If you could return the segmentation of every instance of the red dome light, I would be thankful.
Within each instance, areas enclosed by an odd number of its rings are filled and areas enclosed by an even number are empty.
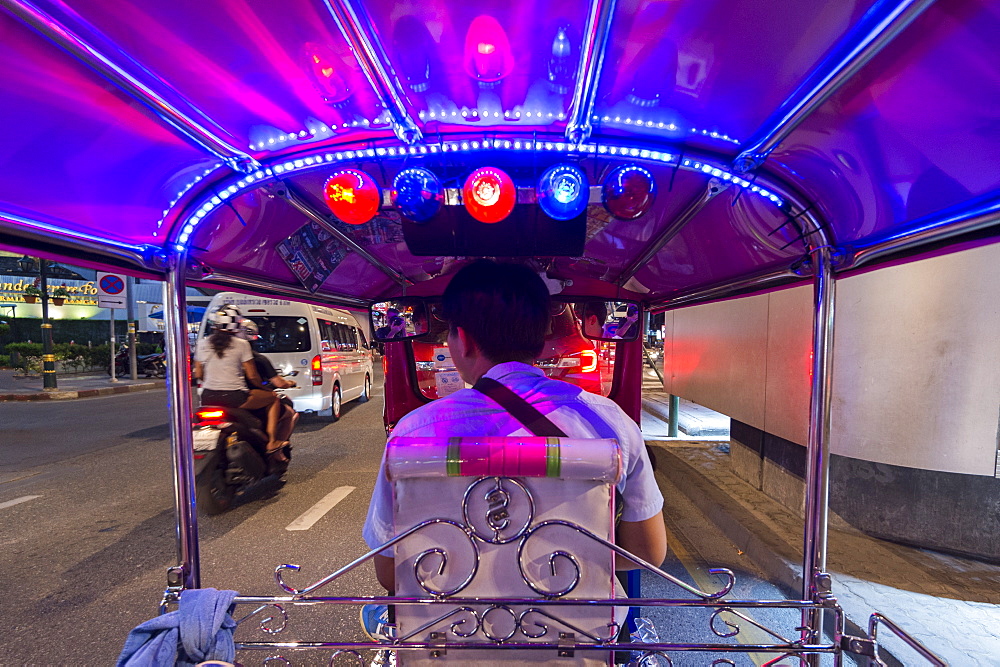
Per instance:
[[[480,15],[473,19],[466,35],[464,53],[464,66],[467,73],[482,84],[494,84],[510,74],[516,65],[507,34],[497,19],[488,15]]]
[[[493,167],[483,167],[474,171],[467,179],[463,188],[463,201],[466,208],[475,219],[485,223],[496,223],[507,217],[512,211],[516,202],[516,188],[510,176],[503,171]]]
[[[331,211],[338,219],[350,224],[362,224],[372,219],[378,211],[381,203],[381,190],[372,178],[364,172],[353,169],[344,169],[335,173],[324,185],[324,198]]]
[[[634,164],[626,164],[615,169],[603,180],[602,197],[605,208],[616,218],[622,220],[634,220],[648,212],[654,203],[656,195],[656,184],[653,175],[646,169]]]

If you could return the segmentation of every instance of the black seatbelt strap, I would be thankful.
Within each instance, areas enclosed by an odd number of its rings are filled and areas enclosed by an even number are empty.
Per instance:
[[[532,433],[537,436],[552,437],[567,437],[563,431],[526,400],[498,381],[484,376],[472,387],[492,399],[511,414],[514,418],[520,422]]]
[[[495,401],[536,436],[553,437],[568,437],[563,431],[546,417],[525,399],[498,381],[484,376],[472,387]],[[624,499],[617,487],[614,487],[615,505],[615,526],[619,524],[624,506]]]

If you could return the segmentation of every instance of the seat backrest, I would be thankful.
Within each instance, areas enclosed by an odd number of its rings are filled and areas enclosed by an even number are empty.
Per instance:
[[[387,473],[393,484],[395,535],[426,523],[395,546],[396,595],[402,597],[540,599],[609,599],[615,596],[613,554],[609,549],[562,522],[569,522],[605,540],[613,541],[614,485],[621,474],[621,457],[616,441],[534,437],[392,438],[387,447]],[[397,637],[405,641],[439,643],[529,643],[590,642],[615,635],[616,610],[613,606],[454,605],[456,604],[396,605]],[[557,657],[555,650],[491,650],[449,651],[443,659],[479,664],[608,664],[607,652],[579,651],[571,659]],[[429,652],[398,652],[400,664],[441,664],[442,657],[431,658]]]

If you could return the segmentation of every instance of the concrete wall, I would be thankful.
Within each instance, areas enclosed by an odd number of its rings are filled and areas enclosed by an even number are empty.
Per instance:
[[[958,473],[992,476],[996,475],[1000,401],[1000,245],[996,244],[841,278],[837,283],[831,446],[832,453],[873,462]],[[803,445],[807,440],[812,302],[812,286],[800,287],[669,312],[666,330],[667,390],[773,435]]]
[[[1000,561],[1000,464],[998,458],[1000,404],[1000,243],[838,278],[833,370],[831,508],[853,526],[881,537]],[[743,479],[790,508],[802,511],[811,367],[812,285],[667,312],[665,328],[665,386],[668,391],[733,417],[731,466]]]
[[[807,437],[808,420],[812,290],[808,285],[785,290],[667,312],[665,331],[665,384],[668,391],[763,430],[804,445]]]
[[[832,452],[849,457],[900,466],[959,473],[994,476],[996,469],[1000,394],[1000,245],[991,245],[848,277],[838,282],[834,362],[834,387]]]

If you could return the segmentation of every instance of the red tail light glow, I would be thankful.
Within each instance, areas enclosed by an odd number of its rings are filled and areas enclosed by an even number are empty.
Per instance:
[[[582,367],[581,372],[587,373],[597,370],[598,364],[598,357],[596,352],[592,350],[584,350],[579,353],[580,355]]]
[[[196,413],[197,417],[203,420],[215,420],[220,419],[225,415],[224,411],[220,410],[198,410]]]
[[[311,364],[311,381],[313,386],[319,386],[323,384],[322,363],[320,354],[313,357]]]

